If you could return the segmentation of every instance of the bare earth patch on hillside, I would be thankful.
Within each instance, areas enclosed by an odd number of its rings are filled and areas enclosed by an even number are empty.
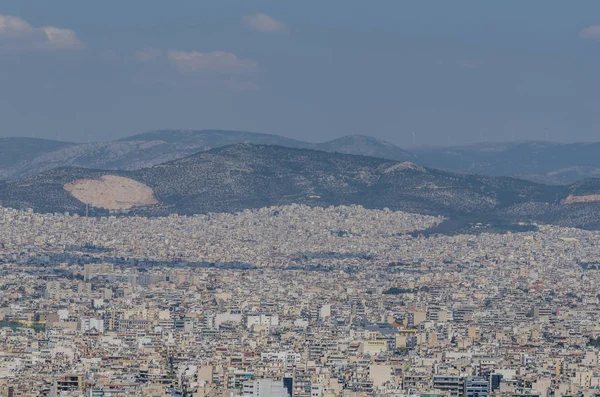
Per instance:
[[[565,204],[584,203],[595,202],[600,201],[600,195],[586,195],[582,196],[569,196],[563,200],[564,205]]]
[[[100,180],[84,179],[78,180],[72,183],[64,185],[64,189],[68,191],[77,199],[82,202],[95,207],[113,210],[122,210],[145,205],[150,205],[158,203],[154,196],[152,189],[144,184],[128,178],[112,175],[103,175]]]

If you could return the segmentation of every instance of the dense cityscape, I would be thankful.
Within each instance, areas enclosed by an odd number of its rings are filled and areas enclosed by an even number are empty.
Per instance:
[[[356,206],[321,208],[293,205],[235,213],[157,218],[127,217],[89,218],[64,214],[47,215],[2,208],[0,216],[0,292],[0,394],[12,396],[425,396],[467,397],[594,396],[600,391],[600,373],[597,369],[600,341],[598,281],[599,232],[540,225],[536,232],[456,235],[423,235],[419,232],[440,223],[443,218],[380,210],[369,210]]]
[[[600,1],[335,0],[323,1],[124,0],[82,1],[0,0],[0,397],[600,397],[600,56]]]

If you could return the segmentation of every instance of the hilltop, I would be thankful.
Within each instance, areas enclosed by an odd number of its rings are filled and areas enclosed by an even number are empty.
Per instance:
[[[37,139],[9,138],[0,141],[0,179],[18,179],[55,168],[66,167],[79,167],[115,170],[137,170],[188,156],[198,152],[240,143],[276,145],[295,148],[318,149],[333,152],[368,155],[402,161],[415,159],[414,155],[395,146],[390,143],[366,136],[350,136],[323,143],[312,143],[295,140],[276,135],[237,131],[203,130],[162,130],[141,134],[110,142],[77,144]],[[16,151],[14,142],[20,142],[20,151]]]
[[[210,130],[159,130],[140,134],[114,141],[79,144],[32,138],[0,138],[0,179],[14,180],[59,167],[78,167],[114,170],[138,170],[192,155],[199,152],[241,143],[261,145],[276,145],[291,148],[320,150],[328,152],[362,155],[397,161],[410,161],[424,166],[456,172],[494,176],[508,176],[545,184],[567,185],[586,178],[600,177],[600,143],[576,143],[568,144],[541,142],[480,143],[471,145],[450,147],[417,147],[405,150],[389,142],[365,135],[351,135],[320,143],[307,142],[277,135],[242,131]]]

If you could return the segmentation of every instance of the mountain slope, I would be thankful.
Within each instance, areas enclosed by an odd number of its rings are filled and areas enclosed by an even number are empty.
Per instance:
[[[237,131],[205,130],[160,130],[137,135],[112,142],[77,144],[38,139],[20,138],[10,138],[0,139],[0,179],[17,179],[55,168],[68,166],[118,170],[134,170],[149,167],[191,155],[198,152],[240,143],[275,145],[288,147],[321,150],[329,152],[364,155],[399,161],[411,161],[425,166],[457,172],[495,176],[510,176],[546,184],[569,184],[585,178],[600,177],[600,143],[581,143],[567,144],[539,142],[484,143],[458,147],[421,147],[407,151],[387,142],[371,137],[359,135],[341,137],[328,142],[318,143],[305,142],[276,135]]]
[[[510,176],[522,178],[542,183],[555,184],[569,184],[581,179],[600,176],[600,143],[581,143],[565,144],[545,142],[519,142],[515,143],[485,143],[459,147],[437,148],[417,148],[413,150],[419,163],[436,168],[459,172],[475,173],[496,176]]]
[[[74,145],[73,143],[35,138],[0,138],[0,168],[7,167],[19,162],[30,161],[38,156],[58,150],[62,148]]]
[[[134,170],[159,164],[191,155],[198,152],[239,143],[244,143],[278,145],[295,148],[321,149],[326,151],[369,155],[403,161],[415,158],[411,154],[389,143],[368,137],[360,136],[347,137],[320,144],[299,141],[275,135],[235,131],[201,130],[164,130],[150,132],[111,142],[83,144],[67,144],[29,156],[16,154],[11,157],[6,156],[4,164],[0,164],[0,179],[17,179],[55,168],[68,166],[120,170]]]
[[[584,218],[584,209],[596,206],[596,202],[567,204],[564,198],[583,190],[573,187],[548,186],[511,178],[459,174],[422,167],[409,162],[397,162],[377,158],[267,145],[240,144],[212,150],[137,171],[112,171],[75,168],[59,168],[21,180],[8,182],[0,187],[0,202],[4,205],[22,208],[31,207],[38,211],[66,211],[84,213],[86,205],[66,190],[65,186],[83,185],[98,186],[102,181],[126,179],[150,193],[146,201],[131,209],[130,213],[149,215],[184,214],[239,211],[248,208],[297,203],[322,206],[346,204],[356,204],[371,208],[385,208],[445,216],[452,218],[505,223],[533,220],[587,227],[597,221],[596,216]],[[584,193],[600,192],[600,184],[591,180]],[[96,201],[92,203],[91,214],[106,213]],[[571,216],[577,212],[579,225],[569,224]],[[108,188],[98,193],[102,196],[111,194]],[[121,178],[106,178],[107,174]]]
[[[416,160],[416,156],[412,153],[400,148],[392,143],[375,138],[363,135],[353,135],[339,138],[323,143],[313,145],[312,148],[328,152],[333,152],[368,156],[400,161]]]
[[[159,141],[182,146],[192,146],[205,150],[240,143],[248,143],[278,145],[290,147],[306,147],[312,144],[296,140],[277,135],[240,131],[216,130],[158,130],[127,137],[119,141]]]

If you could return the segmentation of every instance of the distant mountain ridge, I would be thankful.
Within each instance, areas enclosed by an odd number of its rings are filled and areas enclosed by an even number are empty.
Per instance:
[[[552,142],[534,142],[484,143],[456,147],[416,148],[412,151],[417,157],[417,162],[431,167],[453,171],[498,176],[511,176],[548,184],[569,184],[582,179],[594,177],[600,177],[600,143],[576,143],[564,144]]]
[[[30,161],[42,155],[75,145],[73,143],[34,138],[0,138],[0,169],[22,162]]]
[[[132,171],[117,171],[64,167],[51,170],[16,181],[0,183],[0,204],[17,208],[32,208],[37,211],[86,213],[86,205],[73,194],[73,186],[85,187],[86,182],[94,187],[108,176],[117,181],[121,178],[142,186],[154,196],[127,211],[133,214],[154,216],[174,213],[185,214],[240,211],[244,209],[295,203],[320,206],[357,204],[370,208],[384,208],[444,216],[456,221],[492,222],[505,224],[534,221],[577,227],[600,228],[600,181],[592,179],[569,186],[549,186],[512,178],[462,174],[427,168],[411,162],[398,162],[379,158],[269,145],[238,144],[214,149],[151,167]],[[92,204],[91,215],[107,214],[100,206]],[[98,196],[104,196],[108,191],[100,191]]]
[[[334,152],[369,155],[403,161],[416,159],[414,155],[387,142],[365,136],[353,136],[318,144],[304,142],[276,135],[238,131],[202,130],[160,130],[141,134],[111,142],[80,144],[43,140],[37,140],[35,145],[27,138],[11,138],[12,145],[3,144],[0,140],[0,158],[8,159],[0,165],[0,179],[17,179],[55,168],[68,166],[117,170],[135,170],[188,156],[195,153],[234,144],[243,143],[277,145],[296,148],[319,149]],[[29,154],[22,150],[19,156],[9,156],[4,154],[14,152],[15,142],[23,141],[22,147],[29,145],[33,148]]]
[[[492,176],[510,176],[546,184],[560,184],[567,185],[586,178],[600,177],[600,143],[579,143],[565,144],[546,142],[483,143],[452,147],[417,147],[410,150],[403,149],[389,142],[363,135],[344,136],[324,143],[310,143],[277,135],[239,131],[210,130],[157,130],[110,142],[79,144],[32,138],[0,138],[0,179],[14,180],[55,168],[68,166],[117,170],[137,170],[188,156],[198,152],[240,143],[246,143],[318,150],[330,152],[363,155],[398,161],[410,161],[425,166],[449,171]]]

